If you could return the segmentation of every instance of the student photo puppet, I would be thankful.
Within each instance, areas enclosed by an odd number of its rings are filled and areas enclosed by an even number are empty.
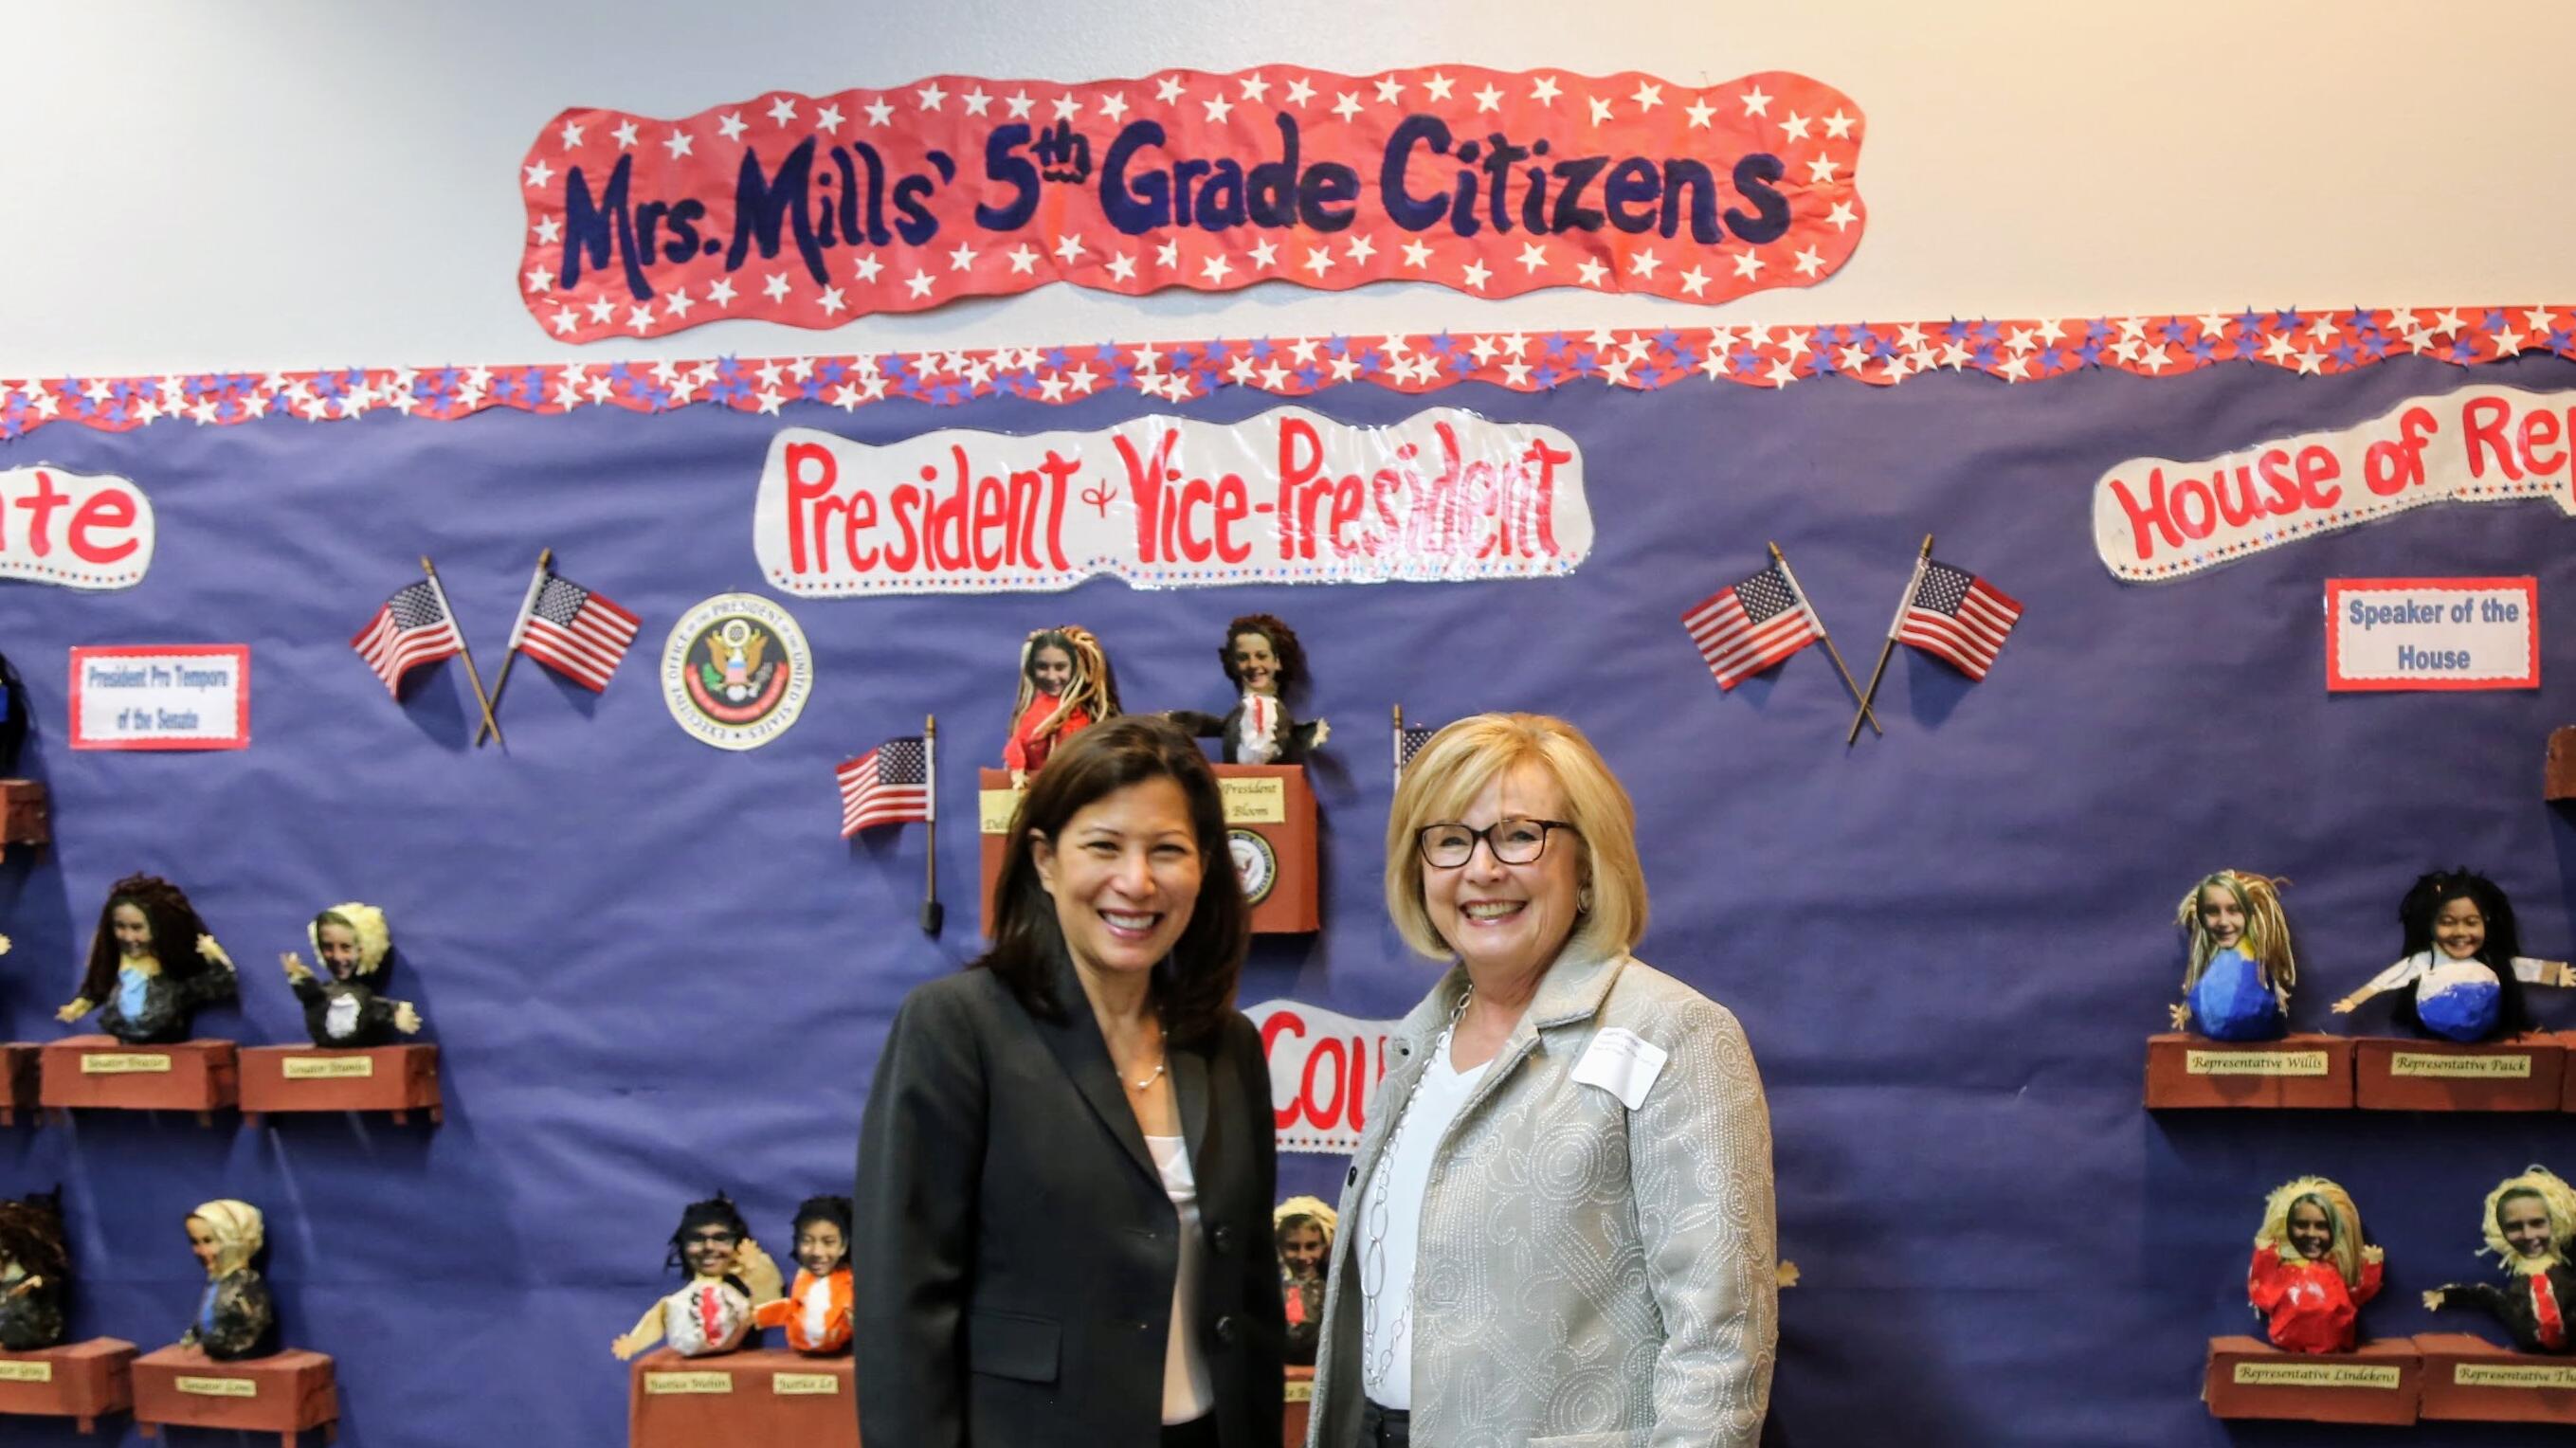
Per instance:
[[[816,1356],[844,1353],[851,1347],[852,1271],[849,1248],[854,1203],[848,1196],[827,1195],[809,1198],[799,1205],[792,1222],[798,1272],[788,1295],[755,1308],[755,1325],[762,1328],[783,1328],[793,1351]]]
[[[1018,786],[1041,767],[1053,749],[1083,729],[1121,712],[1114,674],[1096,637],[1076,624],[1029,633],[1021,650],[1019,686],[1003,762]]]
[[[2296,978],[2296,963],[2277,891],[2287,882],[2248,872],[2222,870],[2205,876],[2179,904],[2175,921],[2189,939],[2189,954],[2181,1003],[2169,1007],[2174,1029],[2189,1029],[2216,1041],[2274,1040],[2285,1032],[2287,1006]]]
[[[1287,709],[1287,700],[1301,690],[1307,678],[1306,657],[1294,630],[1274,615],[1252,614],[1234,618],[1218,651],[1219,661],[1239,697],[1232,710],[1221,717],[1193,711],[1171,711],[1169,718],[1197,737],[1220,739],[1222,763],[1247,765],[1300,764],[1329,737],[1329,725],[1322,721],[1297,723]]]
[[[2576,1269],[2565,1255],[2576,1241],[2576,1190],[2549,1170],[2535,1165],[2497,1185],[2485,1198],[2481,1223],[2486,1245],[2480,1250],[2501,1260],[2508,1284],[2447,1284],[2422,1294],[2427,1308],[2479,1308],[2493,1317],[2524,1352],[2567,1353],[2576,1342],[2570,1331],[2569,1314],[2576,1311]]]
[[[50,1194],[32,1194],[25,1199],[0,1200],[0,1351],[29,1352],[60,1345],[66,1337],[70,1258],[58,1190]]]
[[[363,1048],[391,1044],[398,1035],[417,1034],[423,1022],[413,1005],[380,995],[389,974],[390,931],[381,909],[358,902],[345,902],[321,911],[308,924],[308,938],[326,974],[320,976],[291,951],[280,958],[291,989],[301,1003],[307,1031],[316,1047]]]
[[[2336,1353],[2352,1351],[2358,1340],[2358,1308],[2379,1293],[2383,1276],[2383,1251],[2365,1240],[2359,1213],[2346,1190],[2322,1177],[2300,1177],[2274,1190],[2267,1200],[2262,1228],[2256,1239],[2248,1280],[2249,1303],[2264,1320],[2266,1338],[2275,1348],[2295,1353]]]
[[[200,1008],[236,999],[234,965],[205,927],[183,891],[160,877],[136,874],[115,882],[93,935],[79,996],[56,1011],[56,1019],[68,1024],[97,1010],[101,1029],[125,1044],[160,1044],[188,1040],[194,1014]]]
[[[1336,1209],[1313,1196],[1296,1196],[1279,1203],[1273,1214],[1274,1238],[1279,1259],[1287,1327],[1285,1362],[1296,1366],[1312,1366],[1315,1362],[1321,1324],[1326,1271],[1337,1230]]]
[[[686,1270],[689,1282],[652,1305],[629,1332],[613,1340],[611,1349],[621,1361],[629,1360],[663,1340],[684,1357],[708,1356],[736,1350],[752,1329],[755,1309],[781,1297],[780,1270],[751,1237],[748,1226],[729,1198],[722,1194],[687,1205],[672,1239],[666,1267]]]
[[[2399,1022],[2424,1034],[2460,1042],[2481,1042],[2526,1032],[2535,1026],[2521,988],[2526,984],[2567,986],[2568,964],[2523,957],[2513,909],[2503,890],[2485,876],[2462,869],[2422,875],[2401,902],[2402,958],[2331,1008],[2346,1014],[2376,994],[2400,992],[2393,1014]]]
[[[253,1265],[264,1244],[264,1219],[259,1209],[245,1202],[227,1199],[202,1203],[185,1221],[191,1249],[208,1276],[196,1312],[178,1345],[199,1348],[209,1358],[231,1362],[274,1352],[275,1313],[271,1294]]]

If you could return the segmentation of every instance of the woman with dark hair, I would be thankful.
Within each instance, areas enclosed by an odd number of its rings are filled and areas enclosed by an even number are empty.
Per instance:
[[[870,1289],[855,1304],[862,1437],[912,1448],[1078,1443],[1266,1448],[1281,1441],[1283,1328],[1278,1272],[1267,1242],[1275,1166],[1270,1082],[1257,1031],[1232,1005],[1249,930],[1211,769],[1190,739],[1161,720],[1131,715],[1097,724],[1058,748],[1018,806],[992,905],[992,948],[966,971],[915,988],[897,1014],[877,1065],[861,1130],[853,1264]]]
[[[2530,1031],[2535,1025],[2521,988],[2526,984],[2564,986],[2570,983],[2567,963],[2522,957],[2516,921],[2508,897],[2491,879],[2463,869],[2420,876],[2400,904],[2403,958],[2331,1008],[2347,1014],[2367,999],[2385,992],[2402,991],[2392,1015],[2401,1023],[2422,1033],[2462,1042],[2483,1041]]]
[[[1232,711],[1221,717],[1193,711],[1172,711],[1171,719],[1197,737],[1222,740],[1222,761],[1229,764],[1299,764],[1329,737],[1329,725],[1321,720],[1299,724],[1288,714],[1285,701],[1307,681],[1307,659],[1294,630],[1275,616],[1260,612],[1233,619],[1217,655],[1228,679],[1242,695]]]
[[[209,933],[185,895],[176,885],[155,876],[139,874],[120,879],[112,888],[93,936],[80,994],[55,1013],[67,1025],[96,1009],[101,1030],[127,1044],[157,1044],[186,1040],[197,1009],[237,998],[234,965]]]
[[[1025,638],[1021,654],[1021,675],[1013,711],[1012,731],[1004,749],[1004,764],[1018,785],[1043,766],[1051,752],[1085,728],[1121,713],[1114,672],[1097,638],[1079,625],[1034,631]]]

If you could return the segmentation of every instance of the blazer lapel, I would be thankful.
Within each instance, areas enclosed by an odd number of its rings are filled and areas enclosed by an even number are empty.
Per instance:
[[[1092,1011],[1069,962],[1059,962],[1055,995],[1065,1010],[1061,1023],[1031,1017],[1037,1032],[1087,1104],[1145,1177],[1159,1186],[1161,1180],[1117,1076]]]

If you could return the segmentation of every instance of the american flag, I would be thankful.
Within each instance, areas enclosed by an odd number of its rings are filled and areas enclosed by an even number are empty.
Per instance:
[[[1890,637],[1943,658],[1974,680],[1983,680],[2024,607],[1968,571],[1919,556],[1913,581],[1891,626]]]
[[[1403,771],[1415,756],[1438,731],[1436,726],[1412,726],[1404,724],[1401,708],[1394,710],[1393,736],[1394,772],[1395,784],[1400,788]]]
[[[512,647],[592,691],[601,692],[637,634],[641,623],[637,616],[613,602],[544,570],[531,588],[513,632]]]
[[[399,682],[408,669],[461,653],[463,643],[442,594],[427,579],[406,585],[389,598],[350,643],[395,697],[399,698]]]
[[[837,767],[836,774],[842,805],[842,835],[846,838],[863,829],[878,825],[931,820],[933,815],[928,744],[923,737],[905,737],[889,741]]]
[[[1681,619],[1720,687],[1728,691],[1744,679],[1771,667],[1824,636],[1820,623],[1782,567],[1776,562],[1692,607]]]

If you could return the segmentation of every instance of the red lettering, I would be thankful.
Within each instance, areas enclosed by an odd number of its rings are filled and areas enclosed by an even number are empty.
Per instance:
[[[1338,1038],[1326,1037],[1316,1042],[1306,1060],[1301,1083],[1301,1103],[1308,1117],[1319,1129],[1330,1130],[1343,1111],[1350,1086],[1349,1074],[1346,1068],[1344,1047]],[[1329,1052],[1332,1063],[1332,1097],[1330,1107],[1322,1105],[1316,1095],[1317,1071]]]
[[[828,569],[820,532],[825,517],[836,505],[830,496],[837,481],[837,461],[828,447],[819,443],[797,442],[787,444],[784,465],[788,510],[788,541],[791,572],[801,575],[810,571]],[[809,568],[806,537],[809,525],[816,533],[814,555]],[[801,512],[802,504],[815,503],[810,519]]]
[[[57,489],[49,472],[39,468],[35,473],[36,489],[33,494],[16,500],[16,506],[29,510],[32,515],[26,534],[31,556],[41,558],[48,556],[51,550],[49,527],[52,512],[63,503],[70,501],[70,495]]]
[[[1364,536],[1356,542],[1342,536],[1345,528],[1360,521],[1365,503],[1365,489],[1358,474],[1349,474],[1336,480],[1332,494],[1328,538],[1336,558],[1347,558],[1356,553],[1374,551],[1370,540]]]
[[[1123,434],[1114,434],[1112,439],[1126,468],[1130,495],[1135,499],[1137,510],[1140,562],[1150,564],[1161,560],[1161,543],[1170,525],[1162,517],[1162,488],[1168,457],[1177,440],[1177,434],[1167,429],[1162,435],[1150,463],[1141,457]]]
[[[2299,490],[2291,471],[2291,457],[2284,449],[2274,448],[2265,451],[2257,461],[2256,471],[2270,490],[2270,497],[2262,506],[2263,511],[2276,514],[2286,514],[2296,510],[2300,501]]]
[[[1293,512],[1295,495],[1321,471],[1323,448],[1313,424],[1294,416],[1281,418],[1278,453],[1278,479],[1276,503],[1279,532],[1279,557],[1283,562],[1297,555],[1298,543]],[[1311,544],[1304,555],[1312,557]],[[1302,444],[1304,457],[1299,456]]]
[[[2186,537],[2195,540],[2206,538],[2216,529],[2215,508],[2206,485],[2196,478],[2183,478],[2174,484],[2172,492],[2172,512],[2175,524]],[[2197,500],[2197,521],[2192,517],[2187,505]]]
[[[2471,477],[2483,477],[2485,472],[2485,454],[2492,449],[2497,465],[2508,479],[2518,481],[2522,478],[2513,450],[2504,438],[2505,425],[2512,414],[2512,406],[2501,398],[2471,397],[2462,407],[2465,453]],[[2381,491],[2373,480],[2373,491]],[[2379,448],[2375,445],[2372,450],[2375,457]],[[2397,486],[2385,490],[2393,493]]]
[[[1366,1042],[1355,1035],[1351,1040],[1351,1062],[1349,1094],[1349,1126],[1356,1133],[1365,1130],[1365,1104],[1369,1079],[1365,1073],[1369,1051]],[[1383,1037],[1380,1041],[1380,1073],[1383,1073]]]
[[[1183,485],[1177,513],[1179,556],[1191,563],[1204,563],[1213,552],[1213,537],[1202,538],[1195,530],[1194,519],[1196,513],[1213,505],[1213,488],[1204,478],[1191,478]]]
[[[1524,456],[1525,462],[1535,463],[1538,475],[1536,485],[1529,498],[1530,513],[1534,521],[1539,556],[1560,557],[1559,545],[1553,534],[1553,497],[1556,465],[1573,461],[1575,453],[1551,448],[1544,439],[1534,439]]]
[[[89,535],[93,528],[123,529],[132,526],[138,515],[132,497],[119,489],[107,489],[95,493],[77,507],[67,529],[66,542],[74,556],[89,564],[108,564],[123,559],[137,550],[140,541],[130,537],[111,543],[94,543]]]
[[[843,545],[853,570],[864,573],[876,565],[880,552],[873,546],[862,549],[859,540],[862,529],[873,530],[878,521],[876,499],[872,493],[861,491],[853,494],[844,510]]]
[[[2563,450],[2554,450],[2544,455],[2541,449],[2559,440],[2562,434],[2559,415],[2546,409],[2537,409],[2524,415],[2517,433],[2517,447],[2524,467],[2532,473],[2545,476],[2556,474],[2564,466],[2567,456]]]
[[[2320,510],[2332,509],[2342,496],[2340,486],[2327,486],[2340,475],[2340,460],[2334,452],[2322,445],[2311,444],[2301,450],[2297,462],[2297,478],[2304,501],[2308,507]]]
[[[900,552],[889,546],[884,553],[889,570],[900,573],[911,572],[921,558],[922,550],[912,515],[926,495],[909,483],[896,486],[889,496],[890,512],[902,540]]]
[[[2151,558],[2154,553],[2149,531],[2150,524],[2162,536],[2166,547],[2179,548],[2183,540],[2175,526],[2168,508],[2165,483],[2161,468],[2152,470],[2147,487],[2148,498],[2145,505],[2139,504],[2122,481],[2115,477],[2110,480],[2111,492],[2127,514],[2140,562]]]
[[[1276,1041],[1283,1035],[1292,1035],[1301,1038],[1305,1035],[1305,1025],[1302,1017],[1287,1011],[1281,1011],[1270,1017],[1262,1026],[1262,1042],[1265,1059],[1274,1053]],[[1274,1109],[1274,1120],[1277,1130],[1294,1127],[1302,1113],[1302,1097],[1292,1099],[1287,1107]]]
[[[2241,501],[2231,504],[2228,489],[2230,470],[2222,467],[2213,474],[2211,485],[2221,517],[2232,527],[2240,527],[2262,516],[2263,506],[2255,490],[2252,470],[2240,464],[2232,470]],[[2278,449],[2266,451],[2265,460],[2281,456]]]
[[[1064,458],[1050,448],[1040,465],[1040,471],[1048,478],[1049,490],[1047,532],[1050,563],[1057,571],[1070,571],[1071,566],[1064,552],[1062,522],[1071,479],[1080,466],[1077,460]],[[1026,560],[1033,566],[1035,562],[1033,552]]]
[[[1236,541],[1233,532],[1234,525],[1246,519],[1249,513],[1247,485],[1239,475],[1229,472],[1218,483],[1216,493],[1216,555],[1222,561],[1230,564],[1241,563],[1249,559],[1250,544]]]
[[[933,568],[964,572],[971,564],[967,535],[971,465],[962,445],[952,444],[950,448],[954,470],[954,482],[947,497],[940,499],[930,508],[926,521],[925,551]]]
[[[989,574],[998,571],[1008,556],[1010,538],[1007,490],[999,477],[987,476],[977,480],[974,486],[970,544],[973,564],[977,571]],[[1002,529],[1001,545],[988,549],[986,543],[987,533],[994,528]]]

